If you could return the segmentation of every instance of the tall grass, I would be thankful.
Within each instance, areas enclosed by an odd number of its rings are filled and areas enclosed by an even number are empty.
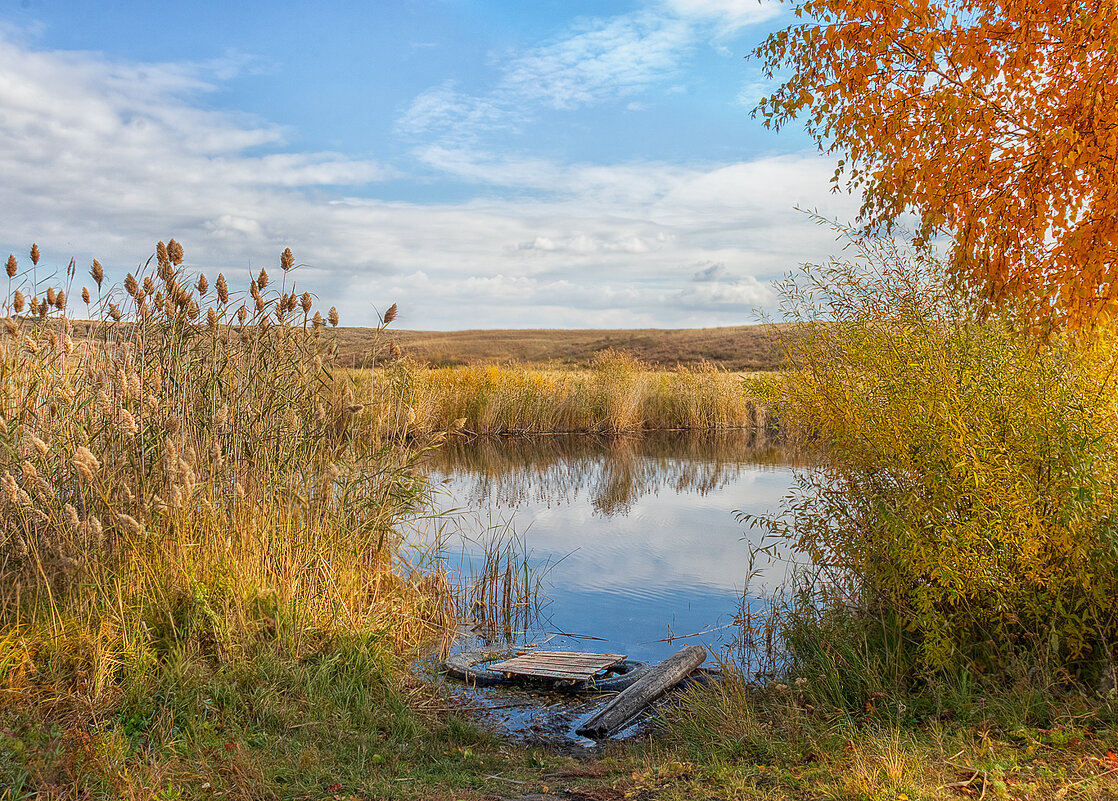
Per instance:
[[[525,369],[502,367],[427,368],[404,360],[377,371],[362,372],[370,396],[387,402],[373,405],[385,428],[401,434],[462,430],[474,434],[621,433],[645,430],[765,427],[765,410],[746,390],[741,376],[708,365],[658,372],[623,352],[607,351],[598,355],[589,371]]]
[[[347,373],[333,369],[330,325],[337,325],[337,311],[315,312],[311,295],[296,292],[291,252],[284,252],[277,281],[263,269],[243,293],[234,293],[223,276],[187,275],[181,248],[173,239],[121,287],[109,287],[96,260],[87,282],[81,282],[73,263],[61,274],[47,274],[34,247],[30,266],[8,259],[0,354],[0,709],[86,729],[94,720],[126,720],[151,692],[176,692],[175,671],[195,672],[242,664],[266,652],[299,660],[333,642],[359,642],[385,658],[451,626],[452,605],[441,574],[404,574],[394,566],[398,521],[424,503],[425,485],[410,471],[415,452],[373,435]],[[169,743],[194,721],[164,719],[151,741]],[[74,317],[90,318],[77,338]]]
[[[547,602],[543,592],[543,581],[550,565],[533,566],[527,543],[506,525],[488,527],[477,541],[481,551],[469,570],[460,572],[455,588],[459,619],[469,625],[471,633],[489,644],[523,642],[527,633],[540,621],[541,609]]]

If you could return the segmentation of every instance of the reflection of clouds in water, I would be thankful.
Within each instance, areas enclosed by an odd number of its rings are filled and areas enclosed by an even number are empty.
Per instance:
[[[731,622],[746,587],[751,532],[734,518],[734,510],[760,515],[776,510],[792,485],[792,470],[777,450],[750,447],[748,435],[704,437],[673,435],[611,440],[582,437],[549,437],[539,441],[500,440],[451,445],[430,464],[433,476],[446,495],[439,499],[443,508],[466,508],[477,517],[465,529],[474,535],[490,526],[517,534],[535,565],[552,565],[544,577],[543,593],[553,602],[545,609],[552,631],[582,632],[604,639],[590,650],[613,649],[641,659],[660,660],[680,646],[653,642],[668,635],[717,630],[694,641],[718,648],[728,634],[719,627]],[[773,562],[748,585],[751,596],[778,588],[785,574],[785,565]],[[462,542],[467,557],[482,550],[476,543]],[[587,642],[557,643],[586,650]]]
[[[666,593],[674,589],[740,591],[745,588],[749,546],[741,525],[733,518],[733,508],[759,513],[774,509],[791,482],[789,469],[761,471],[744,466],[732,483],[701,496],[685,496],[669,490],[645,496],[632,504],[627,515],[601,516],[591,505],[574,500],[561,506],[524,502],[511,515],[513,529],[524,534],[528,545],[537,559],[563,560],[549,578],[571,588],[599,589],[609,587],[627,592]],[[783,577],[784,568],[776,563],[749,585],[754,593],[777,585]]]
[[[665,592],[675,589],[737,591],[745,589],[749,552],[746,529],[734,518],[734,510],[760,515],[776,509],[791,485],[791,471],[772,447],[752,448],[748,433],[731,432],[718,435],[675,434],[606,440],[589,437],[550,437],[537,440],[489,440],[449,447],[431,467],[451,499],[446,506],[464,506],[492,516],[494,508],[521,534],[537,560],[563,561],[551,578],[570,588]],[[782,581],[786,567],[774,562],[749,584],[752,593],[768,589]]]

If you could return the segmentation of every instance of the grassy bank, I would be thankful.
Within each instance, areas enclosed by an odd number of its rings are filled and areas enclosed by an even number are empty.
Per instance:
[[[969,687],[944,685],[938,703],[922,704],[906,696],[868,692],[860,704],[839,708],[832,706],[818,676],[802,682],[759,687],[732,680],[716,690],[693,694],[672,713],[670,753],[686,767],[687,781],[677,782],[664,798],[849,799],[872,801],[891,799],[1111,799],[1118,796],[1118,708],[1113,699],[1094,699],[1050,686],[1008,689],[982,696]]]
[[[345,371],[333,371],[329,322],[293,287],[289,252],[273,280],[263,270],[244,294],[229,289],[223,276],[186,275],[179,246],[160,244],[153,267],[110,289],[97,262],[84,282],[72,268],[45,281],[36,248],[24,268],[10,258],[0,353],[0,503],[0,798],[134,798],[299,796],[331,784],[331,772],[363,766],[366,785],[411,769],[428,750],[478,738],[468,727],[423,712],[425,693],[407,684],[400,660],[453,625],[448,591],[439,572],[413,573],[395,562],[397,521],[424,507],[425,488],[410,468],[415,455],[402,444],[349,435],[360,413]],[[74,338],[73,307],[94,321],[88,337]]]
[[[1118,709],[1114,687],[1114,590],[1115,352],[1106,339],[1039,345],[1019,340],[1006,319],[978,318],[942,285],[896,270],[901,280],[838,300],[798,330],[791,373],[762,387],[819,468],[804,476],[782,517],[756,521],[785,544],[812,554],[818,569],[759,617],[745,619],[762,684],[735,675],[669,709],[663,737],[609,748],[590,763],[503,743],[475,728],[449,700],[411,675],[411,660],[454,626],[453,592],[438,569],[414,571],[398,560],[398,523],[425,507],[413,449],[455,429],[502,433],[757,425],[757,405],[736,375],[709,368],[656,372],[627,356],[606,353],[588,371],[433,370],[402,362],[372,374],[337,367],[331,323],[291,288],[291,273],[261,274],[243,294],[182,270],[180,249],[161,245],[154,268],[114,290],[68,272],[49,287],[13,262],[0,353],[0,799],[514,798],[547,789],[586,799],[785,799],[1112,798],[1118,795]],[[80,315],[94,317],[91,336],[76,337],[71,306],[84,294]],[[511,456],[546,473],[547,453]],[[718,463],[695,481],[718,480]]]
[[[660,372],[624,353],[609,351],[596,357],[590,370],[549,370],[509,367],[426,368],[406,359],[381,370],[359,372],[360,396],[372,398],[372,412],[380,428],[402,435],[418,432],[462,431],[477,434],[617,433],[670,429],[765,428],[765,407],[746,391],[742,376],[707,365]]]

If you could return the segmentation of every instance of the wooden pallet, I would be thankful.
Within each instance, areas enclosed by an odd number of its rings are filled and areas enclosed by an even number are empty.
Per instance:
[[[487,666],[490,671],[503,673],[507,676],[517,675],[532,678],[577,681],[589,681],[605,670],[624,660],[627,655],[552,651],[532,651],[511,659]]]

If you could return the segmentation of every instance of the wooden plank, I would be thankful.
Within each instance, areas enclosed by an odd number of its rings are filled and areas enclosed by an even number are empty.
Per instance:
[[[607,737],[629,724],[650,704],[680,682],[706,659],[706,651],[702,646],[689,645],[674,654],[612,699],[601,709],[576,730],[577,734],[598,739]]]
[[[520,675],[539,678],[550,678],[579,681],[586,681],[612,666],[625,659],[625,655],[551,651],[533,651],[518,656],[512,659],[490,665],[488,670],[509,675]]]
[[[558,678],[592,678],[600,672],[624,659],[624,654],[575,653],[559,651],[538,651],[524,654],[520,657],[491,665],[490,670],[527,676],[552,676]]]

